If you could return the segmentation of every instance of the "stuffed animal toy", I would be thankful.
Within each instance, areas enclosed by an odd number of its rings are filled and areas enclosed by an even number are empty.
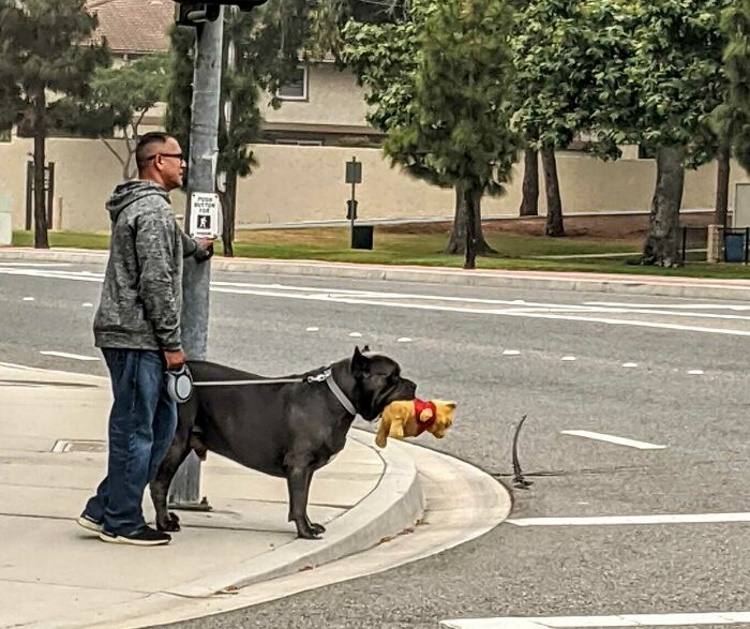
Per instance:
[[[457,404],[452,401],[434,400],[426,401],[417,398],[413,400],[393,402],[386,407],[382,413],[375,444],[382,448],[386,446],[388,437],[399,439],[406,437],[415,437],[426,431],[431,433],[437,438],[443,438],[446,431],[453,423],[453,414]]]

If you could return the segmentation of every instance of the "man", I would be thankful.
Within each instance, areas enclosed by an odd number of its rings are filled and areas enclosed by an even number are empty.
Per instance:
[[[107,475],[77,521],[80,526],[98,534],[103,541],[148,546],[168,544],[171,536],[146,525],[142,510],[142,499],[147,484],[155,475],[174,436],[177,419],[176,405],[167,392],[165,370],[179,369],[185,362],[180,333],[182,258],[192,256],[201,262],[212,255],[211,240],[195,241],[184,234],[176,222],[168,192],[182,185],[185,162],[178,140],[164,133],[148,133],[141,138],[136,149],[139,179],[118,185],[107,204],[112,224],[110,251],[99,308],[94,319],[95,344],[102,350],[110,374],[114,400],[109,419],[109,450]]]

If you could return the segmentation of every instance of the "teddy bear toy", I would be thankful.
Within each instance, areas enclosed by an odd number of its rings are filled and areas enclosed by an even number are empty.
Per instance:
[[[416,398],[413,400],[395,401],[388,405],[382,413],[379,427],[375,442],[379,447],[384,448],[387,444],[387,437],[402,439],[406,437],[415,437],[426,431],[431,433],[437,438],[443,438],[447,429],[452,425],[456,403],[452,401],[436,400],[427,401]]]

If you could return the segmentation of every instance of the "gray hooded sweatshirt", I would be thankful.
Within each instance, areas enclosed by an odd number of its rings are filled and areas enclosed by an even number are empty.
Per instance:
[[[94,320],[95,343],[97,347],[143,350],[176,350],[181,348],[180,326],[183,250],[183,237],[193,246],[195,241],[185,237],[175,219],[167,192],[159,185],[150,181],[136,180],[118,185],[107,204],[112,224],[110,253],[105,275],[100,305]]]

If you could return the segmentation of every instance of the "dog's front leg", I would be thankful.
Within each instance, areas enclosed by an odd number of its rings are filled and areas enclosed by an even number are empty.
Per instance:
[[[286,475],[289,495],[289,514],[288,521],[295,521],[298,537],[306,539],[317,539],[326,529],[321,525],[310,522],[307,513],[307,508],[310,484],[312,479],[312,469],[307,465],[300,465],[289,468]]]

